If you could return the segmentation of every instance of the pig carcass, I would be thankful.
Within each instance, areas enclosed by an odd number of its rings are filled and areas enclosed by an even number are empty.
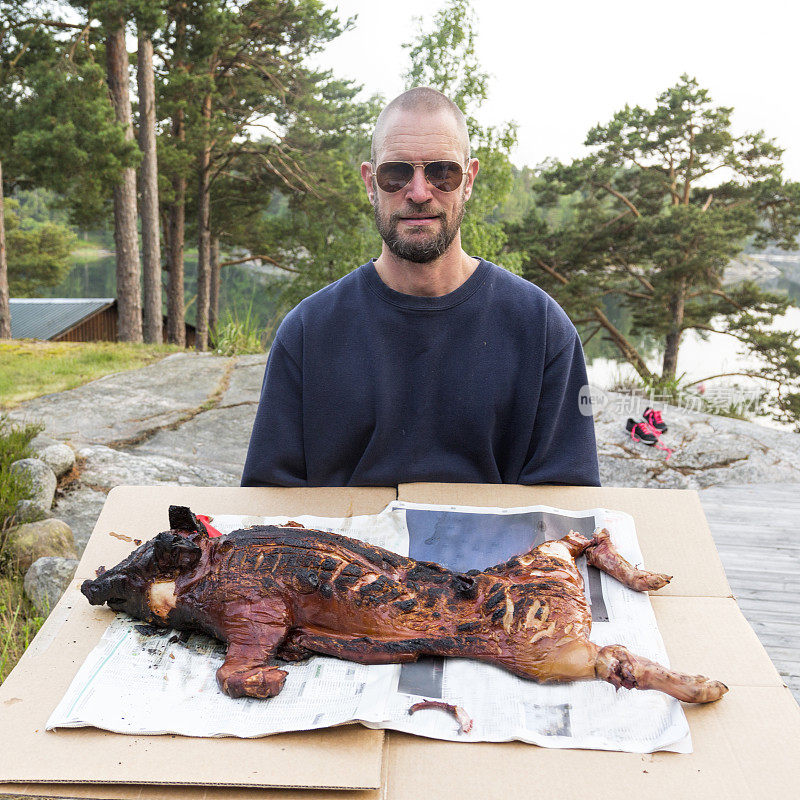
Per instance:
[[[457,573],[434,563],[417,561],[348,537],[297,526],[255,526],[212,538],[188,507],[170,507],[170,529],[142,545],[118,565],[83,583],[81,590],[93,605],[105,604],[153,625],[206,633],[228,644],[226,659],[216,674],[220,687],[227,695],[266,698],[279,694],[287,673],[273,661],[297,661],[319,653],[368,664],[413,662],[423,655],[471,658],[495,664],[521,676],[541,682],[604,679],[616,687],[659,690],[687,702],[717,701],[728,689],[722,682],[669,670],[618,645],[600,647],[590,641],[591,615],[574,558],[585,556],[589,562],[636,591],[662,588],[671,578],[635,568],[616,552],[606,530],[589,539],[574,532],[485,570]]]

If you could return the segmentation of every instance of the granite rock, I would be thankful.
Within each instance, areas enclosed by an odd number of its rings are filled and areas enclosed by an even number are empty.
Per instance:
[[[68,524],[72,530],[77,552],[82,555],[93,530],[106,499],[106,493],[84,486],[80,486],[58,496],[53,511],[54,515]]]
[[[240,482],[229,474],[216,469],[186,463],[176,458],[158,455],[146,456],[98,445],[81,448],[79,455],[83,460],[81,480],[84,485],[96,490],[107,491],[118,485],[143,485],[166,484],[201,486],[235,486]]]
[[[56,557],[43,557],[36,560],[27,571],[24,578],[24,592],[40,614],[47,616],[65,591],[73,578],[79,563],[77,559]]]
[[[10,470],[15,473],[24,475],[30,483],[31,495],[27,500],[21,500],[16,509],[16,520],[21,521],[26,521],[34,519],[48,513],[52,505],[57,483],[56,477],[52,469],[42,461],[37,458],[25,458],[11,464]]]
[[[50,467],[53,471],[56,477],[59,478],[71,470],[75,463],[75,454],[71,447],[62,443],[55,443],[44,448],[38,452],[36,457]]]
[[[52,518],[18,525],[10,529],[6,546],[13,562],[20,571],[26,571],[36,559],[48,556],[73,558],[77,556],[73,534],[69,526],[62,520]]]
[[[595,424],[602,485],[619,486],[698,489],[713,485],[761,483],[800,483],[800,434],[770,428],[752,422],[700,412],[689,408],[660,403],[655,406],[662,413],[669,430],[661,436],[661,444],[672,452],[634,441],[625,426],[628,417],[641,421],[643,410],[652,403],[645,398],[603,391],[595,408]]]

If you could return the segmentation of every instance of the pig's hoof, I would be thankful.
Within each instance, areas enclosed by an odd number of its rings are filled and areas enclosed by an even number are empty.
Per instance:
[[[281,691],[287,674],[286,671],[267,666],[253,668],[239,671],[228,674],[223,677],[218,674],[218,680],[223,691],[231,697],[235,698],[247,696],[264,699],[275,696]]]

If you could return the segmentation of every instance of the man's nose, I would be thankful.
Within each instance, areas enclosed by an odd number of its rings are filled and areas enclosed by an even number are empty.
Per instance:
[[[417,165],[414,169],[414,174],[406,189],[406,198],[415,203],[420,204],[432,199],[431,187],[425,176],[424,167]]]

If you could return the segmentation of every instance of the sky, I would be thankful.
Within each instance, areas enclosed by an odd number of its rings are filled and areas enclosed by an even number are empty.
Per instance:
[[[800,181],[800,58],[798,52],[800,25],[800,2],[789,0],[674,0],[668,3],[642,0],[473,0],[479,31],[477,54],[484,70],[490,74],[489,99],[477,116],[483,124],[499,125],[512,120],[518,124],[518,144],[511,158],[518,165],[534,166],[547,158],[566,160],[584,155],[583,141],[588,130],[597,123],[605,123],[626,104],[654,107],[657,94],[677,83],[682,72],[695,77],[717,105],[733,106],[733,134],[762,129],[784,149],[785,177]],[[404,90],[402,75],[410,63],[402,44],[413,40],[417,28],[413,17],[422,17],[427,29],[444,0],[327,0],[328,7],[338,8],[340,18],[358,17],[354,29],[335,39],[315,61],[333,70],[336,77],[349,78],[364,86],[364,96],[379,92],[389,99]]]

